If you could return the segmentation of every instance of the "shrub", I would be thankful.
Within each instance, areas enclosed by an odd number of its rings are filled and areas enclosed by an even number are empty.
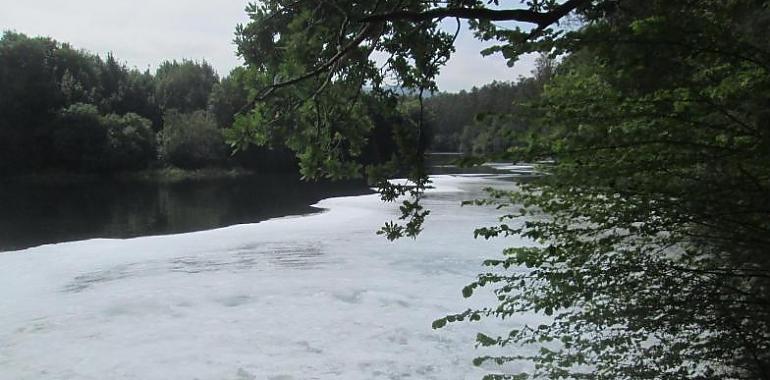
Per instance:
[[[95,105],[76,103],[64,109],[59,112],[53,135],[54,154],[60,166],[67,169],[82,171],[97,171],[105,169],[106,165],[107,131],[102,124],[102,120]]]
[[[210,166],[216,166],[222,164],[226,157],[227,150],[222,131],[217,128],[215,119],[208,113],[203,111],[198,111],[191,113],[182,113],[172,110],[164,115],[164,126],[162,132],[162,152],[168,163],[181,168],[194,169]]]
[[[112,114],[107,116],[102,119],[107,131],[107,145],[109,165],[113,170],[133,170],[147,168],[157,157],[157,143],[155,134],[152,129],[152,121],[135,114],[129,113],[123,116]]]

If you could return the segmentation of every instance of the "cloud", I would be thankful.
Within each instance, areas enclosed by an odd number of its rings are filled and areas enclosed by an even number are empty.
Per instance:
[[[479,52],[492,44],[483,43],[475,39],[470,31],[464,30],[460,34],[456,43],[456,51],[449,63],[442,70],[438,82],[442,91],[454,92],[463,89],[468,89],[474,86],[479,87],[493,81],[514,81],[523,76],[531,76],[531,72],[534,68],[535,55],[525,55],[512,67],[507,67],[507,60],[499,54],[483,57]]]
[[[247,2],[240,0],[170,0],[166,1],[148,0],[23,0],[9,2],[0,14],[0,24],[3,29],[15,30],[30,35],[44,35],[102,55],[111,52],[118,58],[141,69],[155,67],[164,60],[188,58],[208,61],[222,74],[242,63],[236,57],[233,43],[235,26],[248,20],[244,9]]]
[[[236,56],[233,42],[235,25],[249,21],[244,10],[248,1],[238,0],[108,0],[14,0],[4,4],[0,19],[0,27],[34,36],[48,36],[104,56],[110,52],[133,67],[154,69],[162,60],[187,58],[208,61],[223,75],[242,63]],[[513,68],[508,68],[501,57],[481,57],[479,52],[484,46],[467,31],[460,35],[455,56],[442,71],[438,82],[442,90],[453,91],[480,85],[496,80],[512,80],[531,71],[532,65],[529,57]]]

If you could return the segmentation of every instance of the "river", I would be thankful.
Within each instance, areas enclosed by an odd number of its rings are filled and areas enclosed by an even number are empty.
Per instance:
[[[200,231],[240,224],[253,223],[281,216],[306,214],[319,211],[311,205],[324,198],[372,193],[362,181],[322,182],[301,182],[296,175],[266,174],[205,180],[191,180],[173,183],[154,182],[97,180],[47,184],[43,183],[0,184],[0,251],[21,249],[44,244],[99,238],[126,238]]]
[[[479,379],[495,367],[475,368],[471,359],[490,352],[474,349],[475,334],[480,331],[495,335],[526,323],[537,324],[539,316],[525,315],[513,320],[458,324],[432,331],[430,323],[438,317],[495,302],[489,292],[464,300],[460,290],[481,271],[483,259],[497,257],[505,246],[531,244],[517,239],[482,241],[473,239],[474,227],[494,224],[499,211],[485,207],[460,207],[460,201],[480,197],[485,186],[514,188],[516,184],[493,175],[459,176],[434,176],[435,188],[426,195],[425,205],[433,211],[420,238],[389,242],[374,232],[386,221],[399,217],[397,205],[380,203],[377,193],[327,198],[313,205],[314,213],[284,217],[191,233],[123,239],[95,239],[47,245],[0,254],[0,379],[239,379]]]

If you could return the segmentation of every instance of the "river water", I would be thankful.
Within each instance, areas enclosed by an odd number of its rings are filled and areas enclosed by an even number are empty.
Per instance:
[[[497,367],[474,368],[472,358],[491,352],[474,349],[475,333],[499,334],[526,323],[537,324],[540,316],[524,315],[512,320],[457,324],[432,331],[432,321],[447,314],[494,303],[491,293],[464,300],[460,290],[481,271],[484,258],[497,258],[504,247],[531,243],[517,239],[474,241],[473,228],[495,223],[499,211],[481,207],[460,207],[460,201],[482,196],[482,188],[489,186],[513,188],[517,185],[493,175],[433,177],[436,188],[428,193],[424,203],[433,211],[420,239],[389,242],[374,233],[384,222],[399,217],[397,205],[381,203],[376,193],[329,198],[314,204],[315,213],[184,234],[123,239],[96,239],[47,245],[0,254],[0,379],[241,379],[479,379]]]
[[[281,216],[306,214],[319,211],[311,205],[324,198],[371,193],[363,181],[323,182],[305,182],[292,175],[267,174],[232,178],[186,181],[175,183],[95,181],[61,184],[0,184],[0,251],[15,250],[44,244],[98,238],[125,238],[199,231],[247,223],[253,223]]]

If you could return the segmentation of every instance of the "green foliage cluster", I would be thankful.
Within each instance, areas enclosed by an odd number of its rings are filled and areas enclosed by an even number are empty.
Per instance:
[[[505,346],[559,341],[532,358],[518,355],[483,358],[480,362],[533,361],[536,365],[535,376],[551,378],[647,379],[670,378],[767,378],[770,374],[770,213],[770,138],[767,121],[770,102],[769,43],[758,36],[770,33],[770,9],[756,1],[707,1],[694,5],[676,2],[658,1],[631,3],[612,17],[584,27],[579,33],[585,43],[568,58],[547,88],[539,106],[542,133],[529,141],[529,147],[510,149],[510,155],[524,159],[556,159],[556,163],[543,168],[550,174],[514,193],[492,192],[490,203],[512,210],[499,226],[477,230],[482,237],[516,234],[535,240],[539,247],[508,249],[504,258],[487,261],[492,270],[466,289],[466,295],[482,286],[493,288],[500,301],[499,305],[456,315],[453,319],[507,318],[521,312],[541,312],[554,317],[553,323],[507,332],[498,336],[479,335],[480,346]]]
[[[212,67],[207,62],[198,63],[194,61],[185,60],[181,62],[173,61],[165,61],[158,68],[155,74],[156,88],[155,94],[159,107],[164,110],[173,110],[188,113],[207,109],[210,95],[214,86],[220,82],[218,76]]]
[[[0,99],[0,174],[13,174],[34,170],[71,165],[73,170],[94,169],[104,166],[104,162],[98,163],[100,151],[106,144],[106,129],[101,121],[84,111],[63,112],[66,108],[78,104],[91,104],[99,115],[136,113],[151,120],[159,118],[160,111],[151,104],[152,83],[150,74],[127,69],[110,56],[105,60],[47,38],[30,38],[18,33],[5,32],[0,40]],[[82,116],[81,126],[72,125],[73,120]],[[72,145],[93,143],[97,146]],[[84,160],[82,164],[77,161],[78,157]],[[82,153],[74,152],[82,147]],[[90,131],[94,136],[86,136]]]
[[[436,329],[451,322],[492,318],[509,319],[528,312],[550,316],[542,325],[478,335],[478,345],[499,347],[501,355],[479,358],[476,364],[502,366],[490,379],[558,378],[593,379],[770,379],[770,138],[768,119],[770,107],[770,3],[763,0],[625,0],[522,1],[521,9],[498,1],[329,1],[265,1],[248,9],[252,22],[238,30],[238,46],[256,80],[254,90],[260,91],[235,143],[273,143],[283,141],[303,155],[303,172],[309,176],[349,176],[361,168],[346,166],[372,128],[360,101],[363,87],[374,97],[387,98],[393,95],[383,83],[390,78],[418,95],[398,135],[399,153],[392,166],[408,170],[409,183],[380,186],[383,200],[402,202],[403,224],[389,222],[381,232],[389,238],[417,235],[427,212],[418,202],[429,181],[421,166],[425,143],[425,91],[435,91],[434,78],[453,51],[453,35],[438,28],[437,20],[448,17],[467,18],[479,39],[498,43],[483,53],[500,53],[513,63],[523,53],[538,52],[565,59],[558,69],[545,64],[537,95],[510,120],[503,116],[491,123],[476,152],[489,153],[506,148],[503,155],[514,160],[547,161],[540,169],[545,175],[515,192],[490,191],[490,199],[476,202],[507,210],[499,225],[478,229],[477,236],[487,238],[517,235],[533,240],[533,247],[507,249],[503,256],[486,262],[490,269],[462,292],[467,297],[487,286],[496,294],[499,303],[436,320]],[[532,29],[500,27],[495,18],[532,23]],[[510,362],[530,363],[529,373],[504,373]],[[375,64],[370,57],[375,50],[389,57],[383,67]],[[525,136],[500,136],[519,129],[513,125],[530,126]],[[534,355],[522,355],[521,347],[541,346]]]
[[[64,168],[78,168],[85,171],[98,172],[113,170],[137,170],[145,168],[156,159],[156,139],[150,121],[130,112],[124,115],[110,114],[103,117],[94,105],[78,103],[65,108],[59,113],[53,133],[53,142],[54,154],[59,160],[58,165]]]
[[[390,223],[380,232],[389,237],[416,236],[427,213],[417,202],[429,180],[420,162],[426,149],[427,137],[418,126],[424,123],[423,95],[437,91],[435,77],[453,49],[454,35],[443,30],[435,22],[416,25],[410,22],[381,22],[363,23],[359,20],[377,10],[385,10],[388,2],[335,1],[329,2],[300,1],[287,4],[282,1],[265,1],[251,4],[246,8],[251,22],[236,28],[236,39],[239,53],[255,80],[252,84],[256,95],[247,112],[236,121],[235,130],[228,138],[235,147],[244,147],[252,144],[273,146],[281,144],[296,152],[303,177],[339,179],[368,175],[370,182],[378,184],[384,201],[401,202],[404,224]],[[362,157],[370,144],[379,142],[368,139],[377,128],[370,104],[375,103],[387,108],[385,116],[397,109],[396,92],[392,82],[418,96],[421,111],[414,117],[406,117],[388,138],[385,145],[395,145],[402,154],[392,157],[385,163],[370,164]],[[395,186],[386,180],[395,175],[408,177],[408,184]],[[386,66],[375,61],[370,55],[378,50],[388,57]],[[428,6],[421,2],[409,1],[407,6],[419,10]],[[400,201],[403,195],[410,195],[414,200]]]
[[[155,73],[128,68],[109,54],[105,59],[48,38],[31,38],[19,33],[5,32],[0,40],[0,113],[0,176],[11,176],[35,172],[72,171],[109,174],[114,172],[139,170],[152,166],[179,165],[185,167],[224,166],[238,166],[256,169],[292,170],[294,158],[285,152],[253,149],[249,152],[230,157],[226,154],[221,131],[232,127],[234,116],[248,103],[249,93],[247,83],[250,79],[242,69],[237,69],[221,80],[208,63],[185,60],[163,62]],[[189,131],[185,125],[165,125],[164,120],[191,121]],[[210,125],[210,120],[216,120],[215,128]]]
[[[527,130],[529,126],[523,123],[524,119],[514,115],[521,112],[519,104],[534,100],[540,94],[541,86],[534,78],[522,78],[517,82],[496,82],[468,91],[463,90],[458,93],[440,93],[425,99],[425,128],[430,137],[430,150],[442,152],[461,152],[474,155],[500,153],[513,143],[513,138],[504,136],[513,132],[522,132]]]
[[[167,161],[180,168],[195,169],[223,162],[227,156],[227,149],[222,132],[217,126],[216,122],[212,116],[204,111],[197,111],[193,113],[181,113],[177,111],[169,111],[164,118],[164,128],[161,135],[162,153]]]
[[[205,108],[215,119],[219,128],[226,129],[230,128],[234,123],[235,117],[247,104],[250,97],[247,84],[249,83],[248,73],[243,67],[237,67],[231,71],[229,75],[223,78],[212,86]]]

